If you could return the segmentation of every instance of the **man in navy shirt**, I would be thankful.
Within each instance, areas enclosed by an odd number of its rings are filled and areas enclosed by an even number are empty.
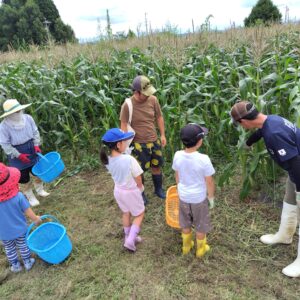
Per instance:
[[[246,142],[249,147],[262,138],[263,139],[268,152],[273,160],[282,168],[288,172],[288,178],[286,184],[286,188],[281,217],[281,221],[278,232],[274,234],[267,234],[260,237],[261,242],[271,245],[276,244],[291,244],[297,225],[297,213],[300,208],[300,129],[287,120],[277,115],[266,115],[258,111],[252,103],[246,101],[242,101],[235,104],[231,110],[231,117],[234,123],[240,125],[246,129],[257,129],[249,138]],[[284,268],[282,271],[285,275],[292,277],[300,277],[300,239],[299,239],[297,259],[291,264]]]

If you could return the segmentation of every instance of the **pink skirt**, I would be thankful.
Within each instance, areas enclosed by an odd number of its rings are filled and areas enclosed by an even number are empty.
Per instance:
[[[128,212],[133,216],[138,216],[142,213],[144,212],[145,208],[141,192],[137,187],[133,189],[124,189],[117,186],[115,186],[114,191],[114,196],[116,200],[119,207],[123,213],[128,213]]]

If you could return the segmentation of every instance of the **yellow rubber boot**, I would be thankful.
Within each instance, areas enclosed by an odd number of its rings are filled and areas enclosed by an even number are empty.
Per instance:
[[[196,256],[198,257],[202,257],[206,254],[205,253],[209,251],[210,249],[209,245],[206,242],[206,236],[205,238],[201,240],[197,239],[197,247]]]
[[[194,245],[194,241],[192,239],[192,232],[191,232],[188,234],[182,233],[182,239],[183,243],[182,250],[182,254],[185,255],[189,253],[193,247]]]

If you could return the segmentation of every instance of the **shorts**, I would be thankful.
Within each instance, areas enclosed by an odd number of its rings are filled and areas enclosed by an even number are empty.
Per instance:
[[[114,192],[114,196],[116,200],[119,207],[123,213],[127,213],[129,212],[134,217],[138,216],[144,212],[145,210],[144,202],[142,197],[142,193],[141,192],[137,187],[133,189],[123,189],[116,186],[115,185]]]
[[[132,153],[139,163],[143,170],[144,171],[148,170],[151,167],[162,167],[164,162],[163,160],[162,153],[161,143],[159,139],[158,140],[154,142],[144,143],[140,143],[134,142],[132,143],[134,147]]]
[[[187,203],[180,200],[179,211],[179,219],[180,227],[183,229],[191,228],[193,224],[197,232],[206,233],[210,231],[211,229],[210,219],[209,214],[208,201],[206,198],[203,202],[199,203]]]

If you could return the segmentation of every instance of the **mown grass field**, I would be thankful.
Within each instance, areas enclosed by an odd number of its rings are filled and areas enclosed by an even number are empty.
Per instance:
[[[50,186],[51,194],[35,211],[40,214],[50,213],[57,217],[66,227],[74,247],[71,256],[62,264],[57,266],[49,265],[38,259],[34,268],[28,273],[15,274],[5,273],[8,267],[3,251],[0,257],[1,280],[0,291],[0,299],[185,299],[299,299],[300,295],[299,279],[289,279],[281,273],[281,269],[293,261],[296,255],[298,238],[296,235],[292,245],[286,246],[282,245],[271,247],[259,243],[259,236],[267,231],[276,231],[281,210],[272,202],[263,203],[254,198],[242,203],[238,198],[239,182],[238,174],[228,187],[217,190],[217,206],[210,212],[214,229],[207,237],[212,250],[203,260],[198,259],[192,254],[182,257],[181,252],[181,240],[179,232],[167,226],[165,222],[163,201],[152,195],[152,185],[148,175],[146,189],[150,199],[142,229],[143,242],[138,247],[138,251],[134,254],[125,251],[122,246],[122,230],[120,214],[112,195],[113,181],[104,169],[100,168],[90,172],[82,172],[70,178],[65,178],[57,187]],[[171,174],[166,176],[165,183],[167,187],[175,182]],[[279,185],[279,190],[283,193],[284,179]]]

